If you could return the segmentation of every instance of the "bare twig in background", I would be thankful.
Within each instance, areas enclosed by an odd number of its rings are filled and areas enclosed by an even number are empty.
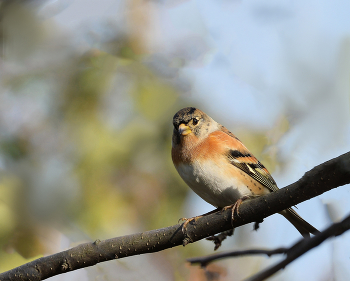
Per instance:
[[[270,250],[256,249],[237,251],[229,251],[221,253],[211,255],[203,257],[193,258],[188,259],[186,260],[192,264],[192,265],[196,264],[200,264],[203,267],[207,266],[210,263],[219,259],[234,257],[239,257],[249,255],[266,255],[270,257],[270,256],[278,254],[286,254],[289,249],[287,248],[276,248],[278,249]]]
[[[264,280],[286,266],[293,261],[308,251],[316,247],[329,238],[340,235],[346,231],[350,229],[350,215],[342,221],[338,223],[335,223],[329,227],[325,230],[313,237],[303,239],[294,245],[287,251],[287,255],[285,259],[273,266],[267,269],[262,271],[244,281],[259,281]]]
[[[238,257],[249,255],[253,255],[262,254],[269,256],[280,254],[286,254],[286,258],[280,262],[273,266],[265,270],[264,270],[249,278],[245,281],[259,281],[264,280],[283,268],[303,254],[316,247],[323,242],[329,238],[340,235],[346,231],[350,229],[350,215],[342,221],[338,223],[333,224],[325,230],[315,236],[311,238],[304,238],[289,248],[279,248],[271,250],[257,249],[246,250],[236,251],[229,251],[221,253],[211,255],[203,257],[193,258],[186,260],[193,265],[195,264],[199,264],[203,267],[207,266],[208,264],[217,260],[225,258]]]
[[[298,181],[276,192],[244,202],[240,207],[240,215],[231,223],[231,210],[221,211],[198,219],[195,223],[187,225],[187,232],[193,242],[216,234],[251,222],[258,222],[266,217],[314,197],[334,188],[350,183],[350,152],[319,165],[308,172]],[[93,243],[86,243],[62,252],[35,260],[6,272],[0,274],[0,281],[15,280],[43,280],[52,276],[94,265],[100,262],[129,256],[155,252],[176,246],[181,245],[185,238],[181,230],[181,224],[169,227],[110,239],[102,241],[97,240]]]

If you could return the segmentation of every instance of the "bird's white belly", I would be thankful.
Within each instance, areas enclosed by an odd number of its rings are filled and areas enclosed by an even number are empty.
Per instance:
[[[248,188],[237,178],[228,176],[225,172],[225,165],[232,165],[228,163],[224,163],[222,167],[211,161],[206,161],[200,165],[197,161],[190,165],[180,165],[176,168],[182,178],[191,188],[194,192],[206,201],[216,207],[222,207],[234,204],[237,200],[245,195],[251,194]],[[230,166],[231,170],[234,167]]]

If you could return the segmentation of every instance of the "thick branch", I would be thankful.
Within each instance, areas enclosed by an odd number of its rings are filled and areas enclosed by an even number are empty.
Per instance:
[[[92,243],[86,243],[62,252],[35,260],[11,270],[0,274],[0,281],[11,280],[43,280],[52,276],[89,266],[105,261],[140,254],[155,252],[183,244],[185,238],[181,230],[181,224],[141,233],[129,235]],[[282,210],[321,194],[331,189],[350,183],[350,152],[319,165],[308,172],[298,181],[278,191],[262,197],[244,202],[240,207],[240,216],[235,218],[232,227],[237,227],[251,222],[255,222]],[[188,224],[187,231],[193,242],[218,233],[231,229],[231,210],[219,212],[200,218],[193,224]]]

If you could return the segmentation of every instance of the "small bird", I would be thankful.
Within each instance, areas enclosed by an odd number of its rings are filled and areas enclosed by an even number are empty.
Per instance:
[[[260,196],[279,190],[276,183],[266,168],[253,155],[234,134],[200,110],[193,107],[188,107],[180,110],[173,116],[172,159],[176,169],[181,177],[194,192],[207,202],[218,208],[224,208],[227,206],[231,206],[245,198]],[[280,212],[300,233],[304,237],[310,237],[310,233],[315,234],[319,233],[319,231],[299,216],[291,207]],[[188,223],[188,219],[184,225]]]

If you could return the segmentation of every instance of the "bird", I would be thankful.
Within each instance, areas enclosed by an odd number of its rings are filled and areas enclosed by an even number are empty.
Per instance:
[[[237,137],[222,125],[213,120],[212,118],[202,111],[194,107],[187,107],[180,110],[174,115],[173,120],[172,151],[171,149],[172,160],[175,167],[180,176],[189,187],[198,195],[208,203],[219,209],[223,209],[232,206],[232,217],[236,206],[236,213],[240,204],[243,199],[265,195],[278,190],[277,184],[269,172],[265,167],[246,147]],[[315,234],[320,233],[317,229],[307,222],[291,207],[280,212],[300,233],[304,237],[310,237],[310,233]],[[193,219],[185,219],[182,230],[184,231],[186,225]]]

